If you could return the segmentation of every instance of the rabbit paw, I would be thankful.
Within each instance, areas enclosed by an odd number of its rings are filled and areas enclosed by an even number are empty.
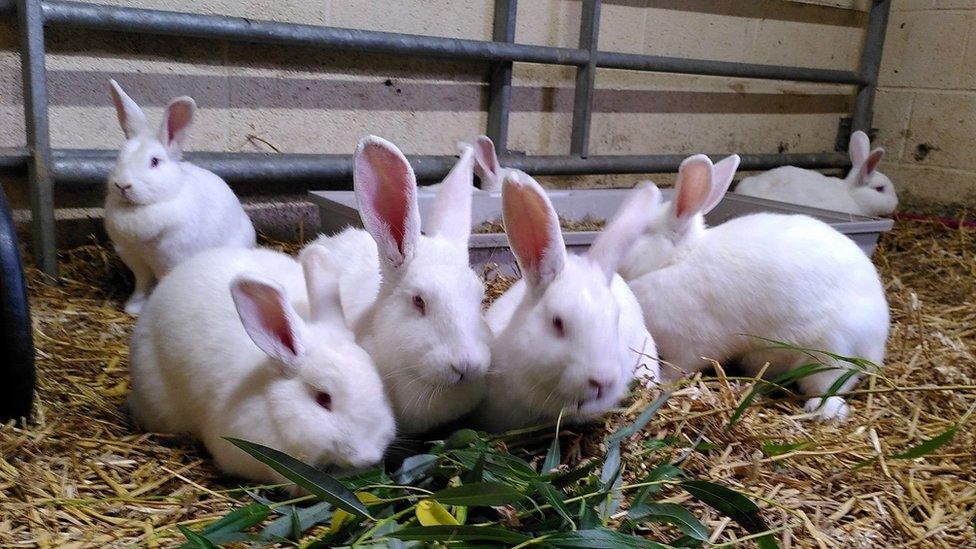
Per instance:
[[[133,294],[126,302],[124,308],[125,312],[131,315],[138,315],[149,298],[146,294]]]
[[[812,414],[813,419],[824,421],[830,421],[843,422],[849,417],[850,409],[844,399],[838,396],[831,396],[825,400],[819,397],[808,400],[805,405],[805,412]]]

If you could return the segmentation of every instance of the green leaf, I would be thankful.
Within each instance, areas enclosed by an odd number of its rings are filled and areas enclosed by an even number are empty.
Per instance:
[[[697,540],[707,540],[709,532],[707,528],[689,511],[681,505],[670,503],[643,503],[630,509],[628,516],[634,520],[643,520],[655,522],[665,522],[674,524],[685,534]]]
[[[459,486],[447,488],[432,494],[430,498],[447,505],[474,506],[493,506],[514,503],[524,496],[513,486],[499,482],[482,482],[480,483],[466,484]]]
[[[607,438],[608,442],[618,441],[636,434],[640,432],[672,395],[671,391],[665,391],[656,399],[644,409],[634,422],[627,426],[616,431]]]
[[[562,411],[557,421],[555,434],[542,464],[541,473],[546,474],[551,472],[557,469],[561,463],[561,451],[559,437],[561,427]]]
[[[234,438],[224,438],[309,492],[360,518],[372,518],[366,508],[353,493],[333,477],[280,451],[258,444]]]
[[[755,540],[759,549],[778,549],[779,547],[778,543],[771,533],[760,537]]]
[[[569,524],[574,530],[576,526],[564,501],[562,494],[548,483],[537,481],[532,481],[531,485],[536,492],[539,493],[546,502],[551,505],[564,521]]]
[[[958,425],[954,425],[942,433],[915,446],[903,452],[891,456],[892,459],[915,459],[929,454],[952,441],[958,430]]]
[[[304,508],[292,507],[292,513],[278,517],[263,529],[260,535],[263,540],[276,540],[289,536],[293,539],[297,539],[303,532],[316,525],[323,523],[331,518],[333,514],[331,503],[324,501]],[[295,522],[296,518],[298,523],[296,528]]]
[[[463,483],[466,484],[478,483],[484,481],[485,456],[483,452],[474,464],[463,478]]]
[[[704,543],[700,540],[695,539],[689,536],[682,536],[673,540],[668,543],[669,546],[675,548],[700,548]]]
[[[770,380],[758,380],[743,400],[736,408],[725,429],[730,429],[738,422],[745,411],[758,396],[767,394],[778,388],[783,388],[787,385],[797,380],[820,372],[837,369],[836,367],[830,366],[817,362],[802,365],[778,375]]]
[[[259,503],[252,503],[241,508],[234,510],[219,520],[210,524],[201,531],[200,535],[208,538],[212,541],[220,543],[217,538],[223,534],[240,532],[264,521],[271,514],[271,509],[266,505]]]
[[[695,498],[710,506],[720,513],[731,518],[751,534],[756,534],[766,531],[768,528],[757,506],[745,496],[724,486],[700,480],[688,480],[680,483],[680,486]]]
[[[444,443],[444,449],[447,450],[466,448],[479,439],[477,432],[471,429],[462,429],[453,433]]]
[[[446,541],[450,540],[463,541],[490,541],[515,545],[529,541],[531,537],[499,527],[483,527],[463,525],[451,526],[406,527],[394,532],[388,536],[407,541]]]
[[[182,525],[177,525],[178,528],[188,541],[183,546],[192,549],[216,549],[216,546],[211,541]]]
[[[548,536],[544,543],[558,547],[608,549],[628,548],[649,549],[667,549],[665,545],[638,537],[617,532],[612,530],[601,528],[558,533]]]
[[[829,397],[836,395],[851,378],[862,373],[862,370],[858,369],[848,369],[830,386],[821,400],[820,408],[824,405]]]
[[[619,442],[615,442],[610,444],[605,457],[603,467],[601,471],[601,484],[604,489],[608,489],[620,474],[622,468],[621,459],[621,454]]]
[[[393,475],[397,482],[401,484],[411,484],[421,477],[434,467],[439,458],[438,456],[430,454],[418,454],[407,458],[403,461],[399,469]]]
[[[772,457],[789,453],[794,451],[806,449],[815,445],[814,441],[802,441],[804,442],[778,444],[771,442],[764,442],[762,445],[762,451],[768,456]]]
[[[650,471],[647,476],[643,479],[642,483],[656,483],[662,481],[671,479],[684,474],[683,470],[668,463],[663,463]],[[640,489],[631,504],[632,508],[640,505],[646,501],[650,496],[661,490],[662,484],[648,484]]]

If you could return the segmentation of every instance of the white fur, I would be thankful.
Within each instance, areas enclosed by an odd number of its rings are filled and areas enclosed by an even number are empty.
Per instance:
[[[707,230],[699,221],[701,202],[693,197],[703,176],[710,188],[716,179],[709,158],[699,154],[683,162],[675,200],[656,206],[643,250],[654,255],[650,272],[628,281],[645,312],[645,320],[661,351],[663,378],[699,371],[709,365],[705,358],[721,361],[739,359],[750,375],[755,375],[769,361],[768,377],[813,361],[809,356],[789,350],[771,350],[768,343],[751,336],[759,336],[811,349],[864,358],[881,365],[889,326],[888,307],[878,273],[868,257],[850,239],[816,219],[801,215],[755,214],[734,219]],[[798,384],[803,395],[823,394],[850,366],[821,355],[817,358],[836,369],[801,379]],[[844,420],[849,410],[841,397],[832,397],[822,408],[818,397],[807,402],[807,411],[816,411],[818,417]],[[855,375],[840,390],[848,391],[858,380]]]
[[[203,442],[222,471],[262,482],[280,482],[283,478],[221,437],[236,437],[269,446],[315,465],[359,468],[377,463],[396,433],[392,412],[369,355],[356,344],[351,330],[344,323],[334,283],[336,267],[323,250],[305,255],[309,289],[315,288],[318,298],[310,309],[302,267],[294,259],[273,251],[222,248],[206,251],[181,264],[158,284],[136,325],[130,347],[131,392],[129,403],[137,424],[150,431],[190,434]],[[331,395],[332,411],[315,402],[318,391]]]
[[[341,262],[340,289],[344,310],[356,333],[358,342],[370,353],[382,375],[402,432],[418,433],[457,418],[472,410],[484,396],[483,376],[489,365],[489,331],[481,313],[485,286],[469,265],[467,244],[471,228],[471,200],[473,152],[469,148],[439,188],[427,222],[426,233],[421,235],[415,178],[408,161],[393,144],[372,135],[362,140],[357,150],[354,184],[365,229],[348,229],[335,236],[322,236],[314,242],[329,249]],[[423,299],[425,312],[416,307],[415,298]]]
[[[843,179],[826,176],[818,172],[790,166],[785,166],[743,179],[735,189],[735,193],[745,195],[854,214],[873,216],[889,216],[896,210],[898,201],[894,186],[890,179],[877,169],[885,150],[881,148],[870,150],[869,138],[863,131],[853,133],[849,147],[852,168],[847,177]]]
[[[488,395],[478,415],[489,429],[499,431],[554,419],[562,412],[572,422],[600,416],[618,403],[636,376],[648,383],[658,378],[655,344],[644,325],[639,303],[615,269],[627,248],[643,231],[647,223],[645,212],[659,194],[656,188],[637,190],[585,256],[567,255],[554,208],[542,188],[529,175],[513,170],[506,175],[502,191],[506,231],[524,277],[491,305],[486,316],[493,333],[492,366],[488,378]]]
[[[175,98],[167,107],[158,136],[153,134],[143,112],[112,79],[111,90],[126,140],[108,180],[105,207],[105,226],[117,252],[135,276],[135,290],[124,307],[127,312],[137,315],[145,302],[153,284],[180,263],[203,250],[216,247],[254,247],[255,231],[240,202],[224,181],[213,173],[181,160],[181,145],[188,133],[195,105],[190,97]]]

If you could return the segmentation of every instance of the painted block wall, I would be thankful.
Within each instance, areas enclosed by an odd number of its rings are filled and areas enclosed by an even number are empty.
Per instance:
[[[52,146],[115,149],[122,140],[107,91],[106,80],[114,76],[155,120],[170,97],[186,94],[196,98],[200,108],[189,150],[351,153],[361,135],[373,132],[395,141],[409,154],[448,154],[456,142],[484,131],[487,65],[180,39],[52,29],[48,40]],[[854,89],[843,86],[600,70],[590,149],[595,154],[631,154],[715,152],[813,152],[833,149],[839,119],[851,110]],[[735,0],[604,0],[599,47],[604,50],[841,69],[856,69],[863,36],[864,0]],[[491,39],[492,7],[491,0],[344,0],[239,2],[234,0],[97,0],[103,3],[440,36]],[[569,150],[574,69],[516,63],[509,148],[529,154],[562,154]],[[578,43],[580,0],[521,0],[518,12],[517,42],[572,47]],[[15,25],[0,22],[0,148],[24,145],[21,89]],[[916,110],[925,102],[893,85],[888,60],[919,54],[910,47],[886,57],[886,86],[878,104],[882,140],[893,148],[900,109],[910,102]],[[630,186],[642,176],[544,178],[554,186]],[[102,193],[96,190],[57,195],[60,207],[97,208]],[[22,185],[4,182],[16,204],[25,204]],[[271,193],[261,187],[247,190],[258,199]],[[960,10],[940,10],[952,20]],[[98,216],[98,209],[82,211],[84,216]]]

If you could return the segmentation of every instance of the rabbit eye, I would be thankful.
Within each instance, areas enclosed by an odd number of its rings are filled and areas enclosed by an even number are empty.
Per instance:
[[[422,315],[426,315],[426,310],[427,306],[425,301],[422,296],[418,295],[414,295],[412,299],[413,305],[418,312]]]
[[[159,166],[160,160],[158,157],[152,157],[150,163],[150,167],[155,168]]]
[[[315,399],[317,404],[323,408],[330,411],[332,410],[332,396],[328,393],[320,391],[316,393]]]
[[[885,189],[883,186],[877,186],[879,187],[874,187],[874,190],[880,193],[883,193]]]
[[[564,323],[561,317],[555,316],[552,320],[552,325],[554,330],[559,337],[565,337],[565,330]]]

